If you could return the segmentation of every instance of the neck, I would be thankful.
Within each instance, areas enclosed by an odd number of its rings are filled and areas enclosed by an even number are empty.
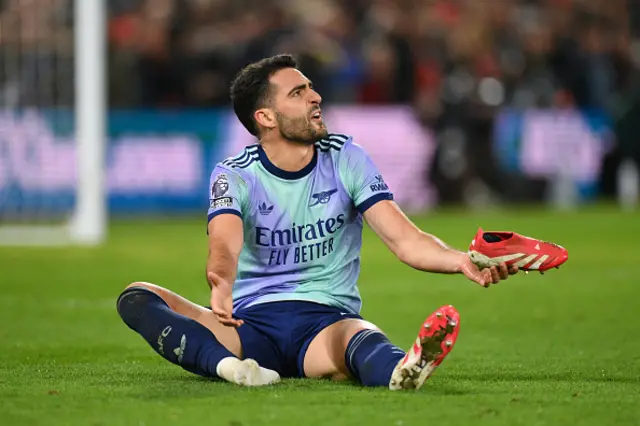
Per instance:
[[[262,142],[261,145],[270,162],[280,169],[293,172],[301,170],[312,161],[315,149],[314,145],[303,144],[281,139]]]

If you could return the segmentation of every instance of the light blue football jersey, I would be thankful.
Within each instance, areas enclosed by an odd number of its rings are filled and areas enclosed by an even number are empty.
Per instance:
[[[243,218],[244,244],[239,259],[237,278],[233,288],[234,311],[260,303],[289,300],[304,300],[337,307],[351,313],[360,313],[362,303],[357,284],[359,274],[364,212],[380,200],[392,200],[393,196],[380,173],[365,151],[348,136],[333,134],[316,143],[313,160],[302,170],[295,172],[281,170],[271,163],[259,143],[246,147],[241,154],[217,164],[211,175],[210,186],[208,220],[220,214],[234,214]]]

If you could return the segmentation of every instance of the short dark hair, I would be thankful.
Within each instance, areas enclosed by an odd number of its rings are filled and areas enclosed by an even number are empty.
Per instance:
[[[270,92],[269,81],[270,77],[276,72],[285,68],[293,68],[298,69],[298,63],[292,55],[288,54],[282,54],[266,58],[248,65],[241,70],[234,79],[231,85],[230,94],[231,99],[235,113],[239,120],[252,135],[258,136],[259,130],[254,118],[255,111],[266,106]]]

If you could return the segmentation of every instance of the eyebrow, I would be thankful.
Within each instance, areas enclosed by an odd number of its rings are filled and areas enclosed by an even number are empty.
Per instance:
[[[312,87],[313,85],[311,81],[308,81],[308,82],[301,84],[298,85],[293,88],[288,92],[288,96],[294,93],[295,91],[303,89],[307,87]]]

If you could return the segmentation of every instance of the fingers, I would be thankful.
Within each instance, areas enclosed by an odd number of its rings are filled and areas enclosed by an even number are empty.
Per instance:
[[[500,279],[502,280],[506,280],[509,276],[509,270],[506,264],[507,263],[502,262],[498,267],[498,274]]]
[[[498,265],[479,270],[475,265],[471,268],[469,270],[463,269],[463,271],[468,278],[486,288],[493,284],[498,284],[500,281],[508,279],[510,275],[516,274],[520,269],[515,265],[508,266],[503,262]]]
[[[497,284],[500,280],[500,274],[497,267],[493,266],[488,270],[490,271],[491,279],[491,283],[493,284]]]
[[[231,318],[229,319],[218,319],[219,322],[226,326],[236,328],[241,326],[244,322],[243,320],[239,320]]]
[[[207,277],[212,289],[211,309],[219,322],[225,326],[234,327],[238,327],[245,323],[244,321],[233,318],[231,313],[232,309],[231,292],[230,286],[226,285],[227,281],[212,271],[207,271]]]
[[[217,320],[221,323],[226,326],[234,327],[238,327],[245,323],[243,320],[234,319],[230,313],[225,310],[221,308],[212,306],[212,311],[215,315]]]
[[[500,282],[500,281],[508,279],[510,275],[517,273],[519,269],[516,265],[507,266],[506,263],[502,262],[498,266],[494,266],[490,268],[491,274],[491,281],[494,285]]]
[[[494,266],[481,270],[482,277],[480,281],[476,281],[480,284],[488,288],[491,284],[498,284],[502,280],[506,280],[509,276],[509,271],[507,265],[503,263],[498,266]]]
[[[473,264],[470,260],[466,260],[461,267],[461,271],[467,278],[476,283],[486,288],[491,284],[492,280],[491,274],[488,269],[479,269],[477,265]]]
[[[487,288],[491,285],[493,280],[491,271],[489,269],[485,269],[481,271],[480,271],[482,275],[482,285],[486,288]]]
[[[482,270],[479,270],[470,276],[471,279],[480,285],[486,288],[490,286],[492,280],[490,271],[486,269]]]

